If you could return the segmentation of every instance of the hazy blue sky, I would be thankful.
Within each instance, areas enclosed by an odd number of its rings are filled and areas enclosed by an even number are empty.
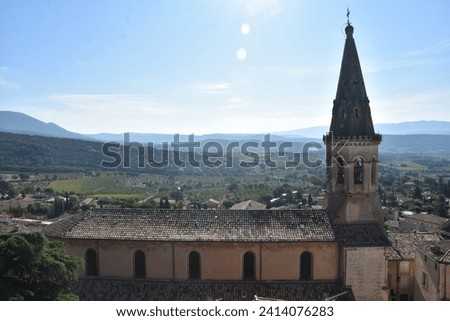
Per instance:
[[[377,124],[416,120],[450,120],[450,1],[423,0],[400,1],[250,0],[174,0],[122,1],[0,0],[0,110],[20,111],[47,122],[53,122],[69,130],[85,133],[133,131],[196,134],[221,132],[264,133],[316,126],[329,124],[345,38],[346,9],[348,5],[368,94],[371,101],[372,117]]]

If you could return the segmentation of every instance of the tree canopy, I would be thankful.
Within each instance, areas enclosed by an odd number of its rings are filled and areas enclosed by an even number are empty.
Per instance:
[[[0,236],[0,300],[76,300],[79,298],[71,292],[69,286],[70,281],[76,280],[78,270],[82,265],[82,259],[68,255],[60,242],[48,240],[42,233],[18,233],[8,235]]]

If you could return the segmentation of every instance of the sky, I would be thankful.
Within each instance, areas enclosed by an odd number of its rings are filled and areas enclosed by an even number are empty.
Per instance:
[[[450,120],[450,2],[434,0],[363,1],[359,0],[134,0],[121,1],[104,0],[0,0],[0,109],[25,113],[42,121],[55,123],[68,130],[85,134],[122,132],[203,134],[212,133],[266,133],[329,125],[345,40],[346,10],[350,9],[350,21],[355,28],[354,35],[375,123],[394,123],[419,120]]]

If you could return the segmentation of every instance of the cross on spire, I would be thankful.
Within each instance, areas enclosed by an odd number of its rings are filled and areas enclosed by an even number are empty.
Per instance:
[[[347,8],[347,15],[346,13],[347,19],[347,25],[350,25],[350,19],[349,21],[350,11],[348,7]]]

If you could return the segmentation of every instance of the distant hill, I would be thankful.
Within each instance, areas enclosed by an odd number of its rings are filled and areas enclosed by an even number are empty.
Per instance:
[[[129,138],[130,142],[136,142],[143,143],[152,142],[156,144],[159,144],[163,142],[169,142],[173,141],[174,134],[169,134],[147,133],[129,133]],[[105,142],[117,142],[122,143],[124,140],[124,134],[106,133],[100,133],[96,134],[87,134],[86,136],[92,139]]]
[[[46,123],[22,113],[9,111],[0,111],[0,132],[4,132],[52,137],[76,139],[91,141],[108,141],[123,142],[124,138],[123,134],[104,133],[84,135],[68,131],[61,127],[53,123]],[[394,124],[375,124],[376,131],[384,136],[389,135],[450,135],[450,122],[444,121],[417,121],[413,122],[405,122]],[[328,126],[317,126],[313,127],[281,132],[277,132],[271,133],[271,139],[275,141],[287,140],[291,140],[303,142],[309,138],[321,139],[328,130]],[[223,142],[234,140],[235,141],[263,141],[266,133],[252,134],[232,134],[212,133],[214,134],[195,135],[196,142],[203,142],[213,140]],[[144,143],[153,142],[157,144],[164,142],[173,142],[175,134],[147,133],[130,133],[130,141]],[[179,141],[187,141],[189,136],[181,133]]]
[[[415,121],[413,122],[404,122],[393,124],[375,124],[375,131],[383,135],[450,135],[450,122],[444,121]],[[317,127],[312,127],[276,133],[276,134],[291,137],[308,137],[315,138],[322,137],[330,128],[326,126],[315,126]]]
[[[73,139],[37,136],[33,136],[26,134],[19,134],[0,132],[0,171],[13,172],[37,172],[41,173],[46,172],[73,172],[94,171],[99,170],[99,165],[102,160],[101,150],[102,146],[102,142],[85,141],[77,139]]]
[[[0,132],[4,132],[33,135],[38,135],[48,137],[70,138],[75,139],[91,140],[89,137],[76,133],[68,131],[61,127],[60,127],[53,123],[46,123],[20,112],[4,111],[0,111]]]
[[[95,141],[90,141],[75,139],[48,137],[33,135],[0,132],[0,172],[58,173],[79,172],[84,172],[91,173],[102,169],[101,165],[102,161],[111,162],[111,157],[104,156],[102,152],[104,143]],[[137,166],[137,152],[131,152],[130,161],[131,167],[124,167],[120,166],[106,169],[112,171],[143,172]],[[178,172],[177,168],[164,167],[152,170],[161,174],[172,174]],[[154,153],[154,159],[161,159],[162,155],[157,149]],[[152,171],[149,169],[144,170],[148,173]],[[121,149],[117,152],[121,153]]]
[[[418,121],[416,122],[407,122],[395,124],[381,124],[375,125],[376,132],[382,134],[384,138],[387,135],[420,135],[419,140],[427,135],[438,135],[445,136],[450,135],[450,122],[442,121]],[[303,142],[311,138],[315,140],[321,140],[322,136],[328,132],[329,128],[325,126],[318,126],[308,128],[282,132],[271,133],[271,140],[275,141],[290,140]],[[240,141],[264,141],[264,136],[268,133],[254,134],[218,134],[195,135],[195,141],[202,142],[214,140],[219,142]],[[168,134],[150,133],[146,134],[140,133],[130,133],[130,141],[144,143],[152,142],[158,144],[165,142],[172,142],[175,134]],[[101,134],[85,135],[93,139],[103,141],[108,141],[123,142],[124,138],[124,134],[113,134],[103,133]],[[188,139],[188,135],[181,134],[178,138],[185,143]],[[412,142],[404,141],[408,146]],[[396,141],[403,140],[400,136]]]
[[[195,140],[196,142],[217,141],[221,142],[234,141],[263,141],[266,134],[222,134],[218,133],[216,134],[194,135]],[[152,142],[156,144],[160,144],[164,142],[170,143],[174,141],[174,136],[177,134],[168,134],[150,133],[146,134],[142,133],[129,133],[129,142],[137,142],[145,144],[149,142]],[[91,134],[85,135],[92,139],[105,142],[110,141],[123,143],[124,139],[124,134],[119,134],[102,133],[98,134]],[[275,134],[271,134],[271,140],[279,141],[288,139],[288,137]],[[190,135],[180,134],[179,137],[180,142],[187,142]]]
[[[427,154],[432,153],[441,153],[450,154],[450,135],[382,135],[382,141],[379,147],[380,153],[386,152],[390,152],[398,154],[405,153]]]
[[[413,122],[405,122],[394,124],[381,124],[375,125],[376,131],[382,134],[387,135],[450,135],[450,122],[444,121],[415,121]]]
[[[72,139],[36,136],[0,132],[0,172],[35,172],[44,173],[67,172],[89,172],[101,170],[100,164],[104,161],[111,162],[111,158],[103,155],[102,150],[103,142],[85,141],[77,139]],[[403,154],[428,155],[437,153],[450,155],[450,140],[448,135],[384,135],[380,148],[380,154],[387,153]],[[162,174],[179,174],[179,168],[172,166],[149,169],[137,169],[136,150],[131,157],[132,168],[125,168],[119,167],[111,170],[138,172],[152,172]],[[320,139],[295,138],[290,140],[295,142],[295,150],[299,152],[306,141],[316,141],[323,146]],[[162,156],[160,150],[155,150],[154,159],[161,160]],[[319,158],[324,159],[325,147],[319,151]],[[230,168],[213,168],[211,171],[230,170]],[[173,164],[173,152],[169,156],[170,164]],[[183,172],[197,172],[186,167]],[[225,145],[229,140],[220,140]],[[276,153],[277,151],[274,147],[271,152]],[[260,148],[258,152],[264,152]]]

